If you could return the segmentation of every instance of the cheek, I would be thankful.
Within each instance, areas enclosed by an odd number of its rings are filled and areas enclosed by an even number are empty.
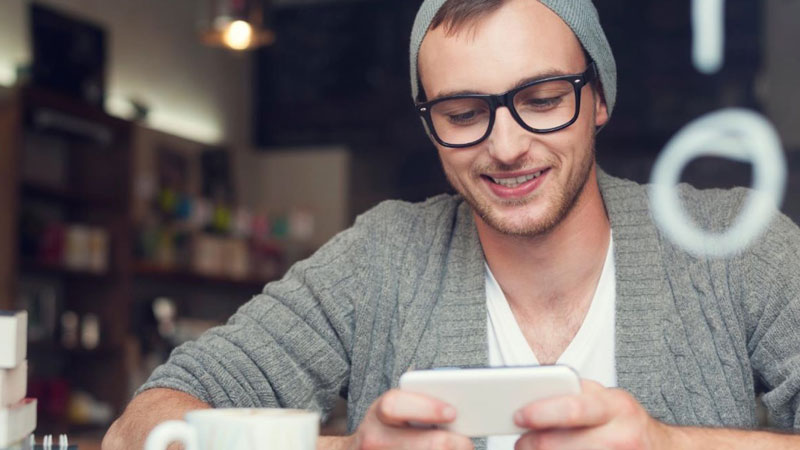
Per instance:
[[[591,136],[594,131],[594,127],[590,124],[576,122],[571,126],[563,131],[569,131],[564,133],[557,133],[548,138],[552,138],[547,141],[547,149],[553,163],[559,166],[563,175],[568,177],[572,172],[580,171],[579,167],[585,165],[584,161],[592,151],[587,150],[591,145]]]
[[[585,125],[594,127],[597,114],[597,110],[598,104],[591,90],[585,89],[581,99],[581,107],[578,122]]]
[[[461,153],[452,149],[444,148],[440,146],[437,146],[439,152],[439,156],[445,171],[453,176],[462,177],[464,174],[469,172],[470,166],[469,160]]]
[[[441,149],[439,151],[439,155],[443,170],[448,181],[457,188],[459,183],[458,179],[459,175],[458,170],[454,166],[453,162],[452,155],[444,155]]]
[[[581,135],[578,131],[578,122],[566,129],[561,131],[570,131],[565,133],[559,133],[549,137],[553,138],[547,142],[547,148],[552,158],[556,160],[555,162],[563,165],[569,161],[575,158],[577,150],[580,146],[579,140]]]

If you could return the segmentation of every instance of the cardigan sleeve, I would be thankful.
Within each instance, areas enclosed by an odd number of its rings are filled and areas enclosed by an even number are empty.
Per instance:
[[[768,230],[755,246],[743,255],[739,272],[746,288],[743,305],[746,320],[748,352],[755,377],[766,387],[763,399],[769,413],[771,423],[779,428],[800,430],[800,276],[800,229],[786,216],[778,215]]]
[[[222,326],[209,330],[196,341],[185,343],[174,350],[166,363],[158,367],[139,391],[160,387],[183,391],[215,407],[279,407],[312,409],[327,415],[336,399],[346,391],[350,372],[350,354],[354,331],[354,310],[357,299],[365,290],[364,282],[369,276],[370,226],[360,219],[354,227],[341,233],[306,260],[295,264],[281,280],[266,285],[262,293],[245,304]]]

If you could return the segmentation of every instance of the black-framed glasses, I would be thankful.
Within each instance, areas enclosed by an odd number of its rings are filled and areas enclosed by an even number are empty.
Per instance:
[[[585,72],[580,74],[552,77],[534,81],[498,95],[472,94],[449,96],[416,105],[417,111],[425,121],[435,140],[444,147],[461,148],[475,145],[486,139],[491,133],[495,120],[497,107],[504,106],[508,108],[515,121],[527,131],[535,133],[550,133],[567,127],[576,121],[579,115],[582,88],[597,77],[595,62],[591,62]]]

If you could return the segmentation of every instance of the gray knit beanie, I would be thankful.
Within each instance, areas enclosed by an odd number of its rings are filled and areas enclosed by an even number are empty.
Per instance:
[[[571,29],[597,66],[609,115],[611,115],[616,99],[616,64],[610,46],[600,23],[597,11],[591,0],[538,0],[558,15]],[[410,43],[410,69],[412,96],[415,102],[419,100],[418,57],[420,47],[434,17],[446,0],[425,0],[419,9],[413,26]]]

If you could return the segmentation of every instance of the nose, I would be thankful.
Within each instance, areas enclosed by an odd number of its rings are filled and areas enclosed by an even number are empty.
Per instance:
[[[502,163],[508,165],[512,165],[526,155],[530,146],[531,134],[517,123],[511,114],[510,110],[506,107],[499,107],[496,111],[495,121],[490,135],[487,140],[489,153],[493,158]]]

